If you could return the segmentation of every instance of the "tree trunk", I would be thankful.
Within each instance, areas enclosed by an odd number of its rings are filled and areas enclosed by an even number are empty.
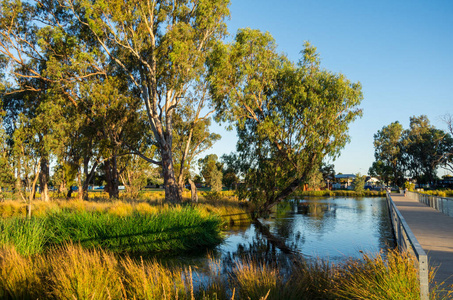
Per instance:
[[[115,154],[112,159],[112,168],[111,172],[112,178],[112,187],[111,192],[109,195],[110,198],[113,198],[118,199],[119,197],[119,176],[117,162],[117,158]]]
[[[109,193],[109,198],[114,199],[112,198],[117,198],[119,197],[118,180],[118,174],[116,156],[114,156],[110,159],[106,160],[104,165],[105,167],[106,185],[104,190]]]
[[[31,218],[32,202],[33,198],[34,200],[35,194],[36,184],[38,180],[40,173],[40,168],[38,168],[38,170],[36,174],[35,173],[35,178],[31,186],[30,193],[28,201],[28,217],[29,219]]]
[[[40,182],[41,198],[42,201],[48,202],[49,200],[48,186],[49,174],[49,163],[46,157],[41,159],[40,167],[41,169],[39,178]]]
[[[83,187],[81,175],[81,171],[79,168],[78,177],[77,175],[78,179],[78,199],[79,201],[83,201]]]
[[[19,156],[17,159],[17,164],[16,168],[17,170],[15,188],[16,195],[16,200],[20,201],[22,198],[22,188],[21,169],[21,159]]]
[[[165,201],[171,203],[175,204],[182,203],[182,196],[181,191],[177,182],[176,181],[174,171],[173,163],[172,159],[171,150],[167,149],[161,149],[162,165],[162,169],[164,181],[165,195]]]
[[[188,180],[191,187],[191,201],[194,202],[198,202],[197,188],[196,187],[195,183],[189,178]]]
[[[88,158],[84,158],[84,169],[85,179],[83,183],[83,197],[82,195],[83,200],[88,200],[88,188],[90,183],[94,176],[94,174],[98,164],[98,162],[95,162],[90,171],[89,168],[89,158],[87,157]]]

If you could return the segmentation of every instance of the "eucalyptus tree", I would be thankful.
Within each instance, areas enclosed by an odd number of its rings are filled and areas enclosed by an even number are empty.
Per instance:
[[[209,94],[205,82],[202,82],[196,86],[196,88],[185,96],[186,102],[178,108],[174,116],[173,135],[174,161],[177,181],[181,192],[187,179],[191,185],[193,191],[196,192],[196,187],[190,177],[190,171],[197,156],[213,146],[213,144],[222,137],[218,134],[210,132],[209,128],[211,124],[210,114],[214,113],[214,109],[210,107]]]
[[[213,175],[219,177],[219,172],[221,172],[222,168],[222,163],[218,160],[218,156],[215,154],[210,154],[203,157],[205,158],[200,158],[198,161],[198,165],[200,169],[200,173],[204,180],[205,184],[212,187],[213,183]]]
[[[176,110],[184,100],[183,96],[191,84],[203,79],[206,57],[216,40],[226,35],[226,27],[223,21],[229,13],[227,0],[143,1],[66,0],[54,1],[27,2],[4,0],[1,6],[0,27],[0,52],[8,57],[13,76],[36,78],[44,82],[63,95],[68,103],[77,108],[84,106],[84,99],[80,99],[80,83],[92,77],[103,77],[124,74],[128,81],[129,89],[137,91],[147,115],[147,125],[151,132],[153,141],[158,147],[160,160],[145,157],[142,153],[136,153],[150,162],[161,166],[165,184],[166,200],[174,202],[181,202],[181,193],[175,177],[173,161],[173,117]],[[45,71],[36,67],[36,62],[46,63]],[[115,67],[111,69],[106,68],[106,63]]]
[[[234,153],[227,154],[221,155],[221,162],[223,166],[222,170],[223,174],[222,179],[222,184],[229,189],[236,189],[240,181],[240,175],[241,177],[240,168],[240,162],[236,153],[232,152]]]
[[[448,146],[446,147],[445,151],[437,160],[440,166],[445,169],[452,173],[453,173],[453,116],[449,114],[447,114],[443,117],[443,121],[446,123],[450,141]]]
[[[237,147],[245,182],[239,196],[256,201],[261,205],[258,213],[264,213],[277,203],[289,196],[307,182],[311,175],[318,170],[324,158],[328,156],[335,157],[349,140],[348,132],[349,124],[361,114],[361,110],[357,108],[362,98],[360,83],[352,83],[343,75],[330,72],[321,68],[319,59],[315,48],[306,42],[303,52],[303,57],[296,66],[283,56],[277,53],[275,41],[268,33],[264,34],[256,30],[242,29],[237,33],[234,43],[226,45],[219,44],[211,59],[211,89],[218,110],[217,119],[231,122],[237,127],[239,140]]]
[[[438,129],[431,125],[429,120],[426,115],[417,116],[410,117],[410,128],[404,131],[402,139],[402,143],[404,147],[404,151],[403,160],[405,164],[407,172],[420,183],[429,183],[434,181],[437,177],[436,172],[440,163],[439,158],[446,155],[453,145],[453,141],[450,135],[442,130]]]
[[[8,141],[8,137],[5,132],[4,128],[0,128],[0,187],[0,201],[4,201],[3,189],[11,189],[14,187],[15,179],[11,157],[13,157],[12,150]]]
[[[377,170],[386,171],[390,170],[390,174],[387,173],[381,174],[382,177],[389,178],[394,184],[401,185],[404,179],[404,167],[402,159],[403,151],[401,141],[403,133],[403,126],[397,121],[385,126],[374,135],[374,143],[375,151],[374,155],[377,162],[381,162],[383,165]]]

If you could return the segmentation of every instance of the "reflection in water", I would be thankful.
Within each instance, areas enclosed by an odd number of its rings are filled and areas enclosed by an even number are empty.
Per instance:
[[[224,243],[207,256],[189,257],[181,257],[179,262],[194,267],[194,273],[195,281],[202,285],[210,280],[208,274],[212,274],[214,269],[218,275],[225,275],[230,273],[236,262],[250,259],[276,265],[282,272],[289,271],[292,264],[291,259],[315,259],[320,258],[334,263],[343,262],[347,257],[362,258],[362,251],[373,255],[395,246],[385,198],[318,198],[320,199],[298,200],[287,202],[277,208],[276,212],[268,219],[260,221],[273,236],[280,239],[296,256],[284,254],[275,243],[270,242],[254,223],[245,227],[234,227],[228,233]]]
[[[361,252],[376,254],[380,251],[394,246],[394,242],[386,203],[384,198],[322,198],[321,199],[295,200],[284,203],[271,218],[263,221],[271,233],[285,241],[286,245],[295,251],[302,254],[306,257],[318,257],[337,262],[341,261],[348,257],[361,257]],[[256,229],[253,224],[245,230],[229,235],[224,244],[219,247],[220,252],[229,256],[242,255],[247,251],[254,256],[271,256],[279,253],[278,249],[264,239]]]

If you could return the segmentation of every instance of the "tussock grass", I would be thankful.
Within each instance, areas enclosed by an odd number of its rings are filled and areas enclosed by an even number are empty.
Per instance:
[[[400,253],[395,250],[388,253],[386,260],[382,255],[372,257],[368,255],[364,255],[362,260],[349,260],[339,272],[341,276],[342,280],[337,282],[338,292],[338,296],[345,299],[419,299],[420,289],[417,276],[418,272],[413,259],[408,253]]]
[[[382,256],[373,257],[366,255],[360,260],[352,260],[340,265],[332,265],[322,261],[312,262],[295,262],[290,273],[280,271],[277,264],[259,262],[249,259],[237,261],[228,276],[230,280],[224,280],[219,262],[213,262],[208,275],[211,279],[201,284],[197,284],[192,269],[175,266],[169,267],[155,260],[132,259],[126,255],[119,257],[107,251],[96,249],[87,250],[79,245],[69,243],[45,253],[33,256],[21,256],[13,247],[0,249],[0,299],[35,299],[39,298],[64,299],[269,299],[419,299],[419,287],[413,260],[407,255],[391,251],[385,260]],[[448,299],[449,295],[440,296],[433,291],[430,299]]]
[[[45,282],[40,288],[44,288],[43,293],[51,295],[55,299],[120,299],[122,294],[121,286],[119,280],[117,268],[118,262],[114,256],[101,250],[92,250],[88,251],[79,246],[75,246],[69,244],[60,249],[51,251],[43,258],[47,267],[44,276]]]
[[[281,298],[283,290],[283,281],[279,271],[276,267],[263,262],[259,263],[253,262],[249,260],[245,260],[244,262],[237,262],[233,274],[232,285],[236,287],[238,292],[238,299],[258,299],[262,298],[269,299],[284,299]]]
[[[17,251],[19,253],[23,255],[29,255],[42,252],[46,243],[48,238],[46,234],[45,222],[41,219],[30,220],[22,218],[13,217],[8,219],[0,219],[0,247],[14,247]]]
[[[40,292],[44,283],[41,276],[41,271],[45,268],[45,264],[40,256],[33,259],[29,256],[23,256],[13,247],[4,247],[0,249],[0,299],[37,299],[45,294],[40,294]]]

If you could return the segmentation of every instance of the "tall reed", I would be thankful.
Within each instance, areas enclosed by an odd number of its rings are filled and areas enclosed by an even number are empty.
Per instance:
[[[13,246],[17,252],[23,255],[28,255],[41,252],[43,250],[48,238],[44,219],[28,219],[13,217],[14,218],[0,219],[0,247],[4,247]]]

